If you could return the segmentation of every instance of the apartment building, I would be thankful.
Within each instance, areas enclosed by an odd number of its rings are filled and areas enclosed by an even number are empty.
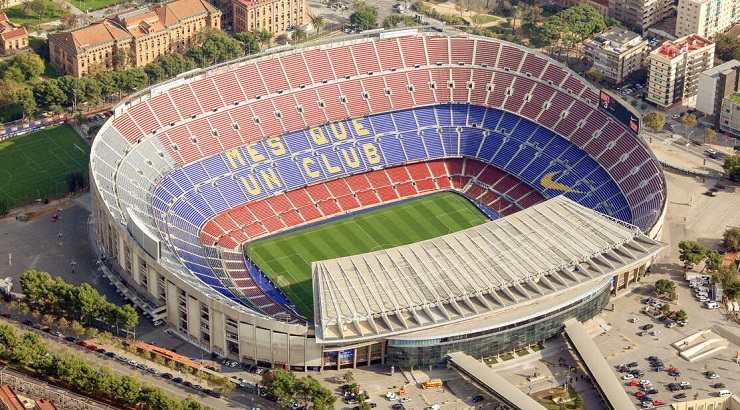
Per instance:
[[[733,93],[724,97],[721,102],[721,109],[717,116],[719,120],[719,130],[727,134],[728,133],[734,136],[740,136],[740,93]]]
[[[649,69],[646,99],[661,108],[666,109],[683,103],[696,96],[697,92],[700,73],[713,67],[715,44],[709,40],[696,34],[692,34],[673,41],[667,41],[650,53],[649,58]]]
[[[739,91],[740,79],[740,61],[732,60],[700,73],[699,78],[699,84],[696,101],[696,109],[706,115],[710,116],[715,129],[720,129],[720,115],[722,103],[724,98]]]
[[[613,84],[619,84],[631,73],[641,68],[644,54],[646,49],[647,41],[638,34],[620,27],[612,27],[582,43],[585,55],[593,64],[593,69],[597,70],[606,79]]]
[[[614,18],[620,21],[630,28],[639,33],[644,34],[644,31],[665,19],[670,15],[673,9],[673,0],[614,0],[609,2],[609,16]]]
[[[27,28],[18,26],[10,21],[5,13],[0,13],[0,55],[2,55],[23,50],[29,47]]]
[[[266,30],[277,35],[282,34],[291,30],[297,26],[303,26],[308,24],[308,11],[306,5],[306,0],[233,0],[233,29],[235,33],[247,31]]]
[[[113,71],[117,65],[121,68],[145,66],[165,54],[184,53],[196,44],[196,35],[205,28],[220,28],[221,12],[205,0],[176,0],[171,2],[139,8],[112,15],[90,25],[74,30],[49,34],[50,63],[60,74],[80,77],[102,71]]]
[[[679,0],[677,8],[676,37],[682,37],[694,33],[706,38],[712,38],[717,32],[722,32],[730,27],[740,19],[740,0]]]

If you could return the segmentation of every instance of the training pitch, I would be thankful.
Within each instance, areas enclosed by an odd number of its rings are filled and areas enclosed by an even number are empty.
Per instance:
[[[476,206],[460,195],[449,192],[443,192],[396,204],[378,208],[283,234],[248,244],[247,254],[285,294],[306,317],[313,319],[313,299],[311,279],[311,262],[364,253],[409,244],[455,232],[478,225],[489,220]]]
[[[0,143],[0,199],[5,200],[11,207],[25,204],[34,200],[52,197],[69,191],[64,175],[79,171],[87,174],[90,151],[89,145],[82,140],[69,125],[51,127],[11,138]]]

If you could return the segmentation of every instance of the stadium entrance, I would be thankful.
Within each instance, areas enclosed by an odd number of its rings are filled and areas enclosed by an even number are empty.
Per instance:
[[[336,370],[350,368],[355,368],[363,366],[385,363],[386,343],[387,342],[383,341],[349,348],[345,346],[333,348],[325,348],[323,354],[322,370]]]

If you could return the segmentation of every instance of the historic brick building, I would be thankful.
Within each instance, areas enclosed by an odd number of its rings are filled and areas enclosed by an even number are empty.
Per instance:
[[[25,27],[19,27],[9,21],[5,13],[0,13],[0,54],[5,54],[28,48],[29,45],[28,40],[28,33]]]
[[[206,27],[220,28],[221,20],[221,12],[205,0],[176,0],[171,2],[127,11],[113,15],[80,29],[49,34],[49,47],[51,64],[60,74],[80,77],[86,74],[102,71],[110,71],[117,67],[144,66],[165,54],[183,53],[196,44],[196,35]]]
[[[277,35],[284,33],[297,26],[303,26],[308,24],[308,12],[306,6],[306,0],[233,0],[233,29],[235,33],[258,30],[266,30]]]

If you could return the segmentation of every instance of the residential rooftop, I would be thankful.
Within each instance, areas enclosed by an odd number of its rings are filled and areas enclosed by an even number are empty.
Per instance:
[[[690,35],[680,38],[674,41],[667,41],[654,51],[651,54],[671,60],[680,56],[684,53],[692,53],[714,44],[713,42],[700,36],[697,34],[690,34]]]

